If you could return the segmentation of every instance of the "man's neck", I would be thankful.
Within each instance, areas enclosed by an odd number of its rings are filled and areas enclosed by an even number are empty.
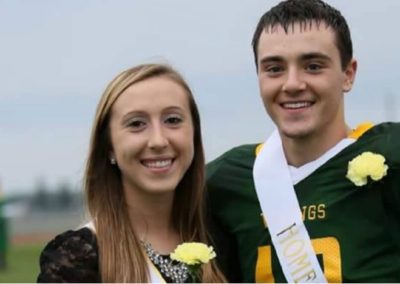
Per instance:
[[[317,159],[333,147],[343,139],[347,137],[350,130],[347,126],[343,131],[333,133],[330,135],[326,135],[321,137],[321,135],[308,136],[303,138],[292,138],[282,135],[281,135],[283,147],[288,164],[295,167],[300,167],[308,163]]]

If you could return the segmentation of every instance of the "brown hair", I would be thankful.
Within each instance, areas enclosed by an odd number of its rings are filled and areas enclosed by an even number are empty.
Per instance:
[[[291,28],[296,23],[300,23],[301,27],[304,28],[311,26],[314,20],[318,26],[322,22],[328,27],[332,28],[335,34],[336,44],[340,53],[342,69],[345,70],[352,58],[353,54],[353,49],[350,31],[346,20],[339,11],[328,4],[320,0],[287,0],[281,2],[269,10],[260,18],[253,36],[252,43],[253,51],[256,65],[258,68],[258,57],[257,50],[260,37],[263,31],[271,29],[278,25],[282,26],[287,34],[290,26]]]
[[[120,172],[118,168],[110,164],[109,155],[111,148],[111,143],[109,129],[110,111],[113,104],[121,94],[131,85],[147,79],[159,76],[164,76],[174,81],[184,88],[187,94],[193,122],[194,134],[194,157],[190,166],[175,190],[172,218],[176,227],[183,241],[197,241],[207,243],[207,236],[204,217],[204,198],[205,183],[204,178],[205,163],[202,143],[199,113],[190,88],[180,74],[167,65],[159,64],[145,64],[128,69],[117,76],[107,87],[98,105],[92,130],[89,153],[87,161],[84,184],[88,209],[95,226],[99,250],[99,265],[102,282],[148,282],[147,261],[140,242],[130,224],[127,208],[123,191]],[[202,282],[221,282],[226,280],[212,260],[209,264],[203,266],[201,277]]]

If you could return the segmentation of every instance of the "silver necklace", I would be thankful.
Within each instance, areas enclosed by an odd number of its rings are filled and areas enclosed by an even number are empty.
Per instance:
[[[142,245],[144,248],[149,258],[153,263],[160,271],[163,275],[171,279],[173,283],[183,283],[187,280],[189,275],[188,268],[185,264],[180,262],[174,261],[168,256],[168,258],[164,258],[156,251],[152,248],[151,244],[143,241],[141,241]]]

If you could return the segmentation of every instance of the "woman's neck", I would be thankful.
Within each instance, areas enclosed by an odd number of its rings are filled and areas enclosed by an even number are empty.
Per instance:
[[[150,243],[155,250],[163,254],[169,254],[180,242],[180,236],[174,225],[172,218],[172,209],[174,196],[173,192],[162,194],[133,194],[130,192],[126,192],[126,199],[129,217],[132,226],[139,239],[144,242]]]

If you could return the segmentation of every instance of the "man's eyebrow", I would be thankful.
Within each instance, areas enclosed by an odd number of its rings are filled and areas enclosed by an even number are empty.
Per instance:
[[[311,53],[306,53],[301,55],[300,58],[301,61],[304,61],[312,59],[320,59],[330,61],[332,61],[331,57],[323,53],[317,52],[309,52]],[[260,61],[260,64],[264,64],[272,62],[285,62],[284,57],[277,55],[273,55],[271,56],[267,56],[263,57]]]
[[[321,59],[329,61],[332,61],[331,57],[328,56],[328,55],[318,52],[309,52],[311,53],[307,53],[300,56],[302,57],[300,57],[302,61],[313,59]]]
[[[263,57],[260,61],[260,64],[264,64],[270,62],[283,62],[284,60],[285,59],[281,56],[267,56]]]

